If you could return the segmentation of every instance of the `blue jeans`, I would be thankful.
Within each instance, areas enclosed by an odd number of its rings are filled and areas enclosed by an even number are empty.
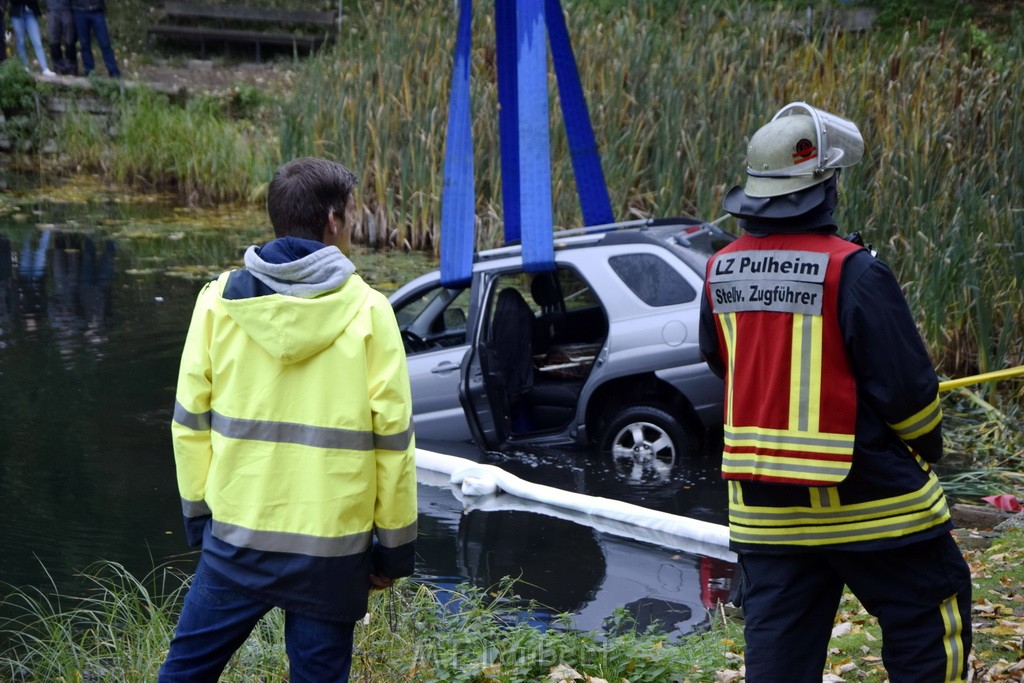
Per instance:
[[[38,20],[29,8],[25,7],[20,17],[10,16],[16,40],[16,49],[20,59],[26,69],[30,68],[29,61],[25,45],[25,39],[26,31],[32,44],[41,72],[49,69],[42,41]]]
[[[87,76],[94,70],[95,66],[91,43],[91,34],[94,34],[101,51],[108,75],[113,78],[121,76],[111,44],[107,25],[104,13],[100,11],[89,12],[74,10],[74,17],[77,35],[80,46],[84,74]]]
[[[159,672],[159,683],[191,683],[216,682],[232,655],[244,642],[257,623],[273,606],[253,599],[240,593],[236,587],[209,569],[201,558],[186,598],[167,657]],[[285,615],[286,652],[289,658],[289,682],[294,683],[347,683],[350,670],[354,623],[326,621],[288,611]]]

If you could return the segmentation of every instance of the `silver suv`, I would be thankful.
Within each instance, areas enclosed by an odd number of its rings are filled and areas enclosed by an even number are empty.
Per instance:
[[[416,433],[420,439],[473,440],[483,449],[494,450],[523,444],[557,446],[592,446],[611,454],[618,470],[635,480],[666,480],[680,459],[700,449],[707,428],[722,424],[723,383],[704,364],[698,348],[699,308],[707,259],[735,238],[715,226],[688,218],[644,220],[558,232],[554,235],[555,271],[525,273],[518,244],[475,254],[471,284],[462,288],[441,286],[439,271],[430,272],[401,287],[390,298],[404,337],[411,379]]]

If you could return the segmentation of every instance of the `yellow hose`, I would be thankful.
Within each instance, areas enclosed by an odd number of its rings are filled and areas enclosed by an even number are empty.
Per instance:
[[[1017,366],[1017,367],[954,379],[947,380],[939,383],[939,391],[941,392],[969,385],[990,382],[1017,376],[1024,375],[1024,366]]]

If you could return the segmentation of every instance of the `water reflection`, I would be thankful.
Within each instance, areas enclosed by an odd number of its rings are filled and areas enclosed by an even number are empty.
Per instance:
[[[416,576],[451,591],[457,583],[468,582],[482,589],[493,589],[506,576],[517,580],[514,590],[522,599],[535,601],[539,606],[529,617],[534,625],[547,629],[559,614],[570,614],[577,629],[613,633],[622,626],[614,618],[617,609],[623,608],[641,630],[658,621],[672,637],[698,631],[710,626],[710,614],[719,600],[726,602],[733,572],[733,562],[688,552],[642,543],[549,515],[525,510],[461,510],[452,505],[452,491],[433,484],[420,486],[420,560]]]
[[[89,235],[45,229],[40,231],[25,231],[21,238],[20,250],[13,249],[10,236],[0,232],[0,350],[24,337],[24,341],[32,341],[45,325],[53,332],[58,352],[69,363],[73,362],[82,350],[96,358],[101,354],[110,301],[110,290],[114,272],[115,244],[113,240],[104,240],[102,251],[98,255],[96,243]]]

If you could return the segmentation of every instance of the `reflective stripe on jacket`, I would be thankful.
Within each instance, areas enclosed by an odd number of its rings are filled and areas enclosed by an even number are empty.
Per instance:
[[[182,356],[172,430],[179,488],[191,544],[202,542],[211,567],[258,595],[316,614],[345,619],[357,619],[364,614],[369,571],[397,578],[412,573],[417,514],[414,444],[409,383],[405,355],[392,309],[386,298],[353,274],[336,290],[311,298],[272,294],[234,300],[221,296],[231,274],[227,272],[200,292]]]
[[[719,252],[708,262],[707,296],[717,320],[719,341],[727,369],[726,381],[723,477],[731,479],[823,486],[839,483],[849,474],[853,451],[857,388],[847,358],[836,312],[838,287],[843,261],[860,247],[829,235],[808,234],[754,238],[746,235]]]

